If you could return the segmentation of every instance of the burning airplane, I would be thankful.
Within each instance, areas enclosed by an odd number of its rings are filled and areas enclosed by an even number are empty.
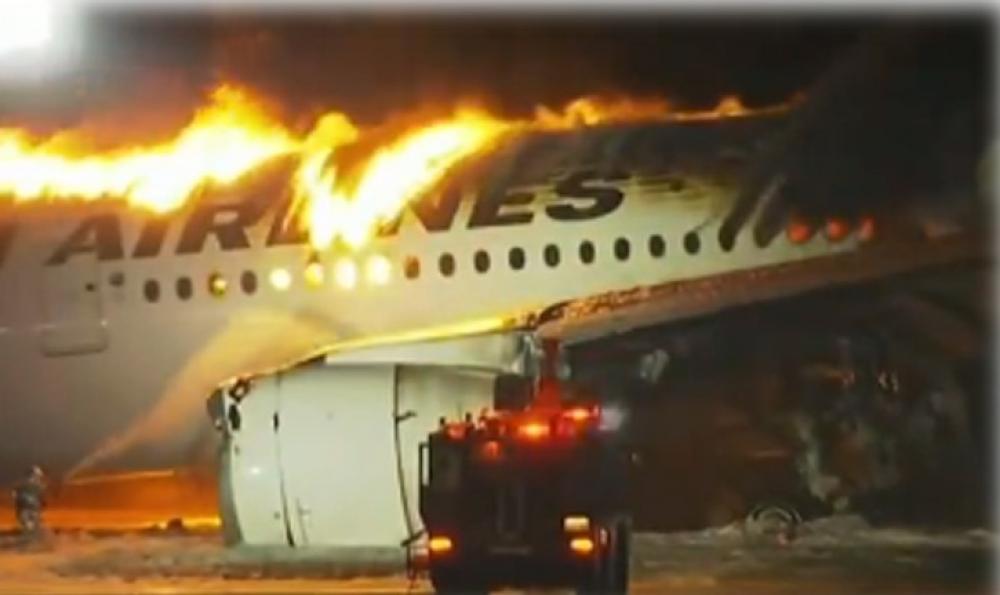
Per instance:
[[[573,373],[610,393],[639,381],[657,390],[695,383],[671,365],[704,372],[723,337],[697,325],[745,308],[984,260],[981,220],[965,211],[895,214],[883,204],[808,205],[811,160],[799,158],[803,139],[821,133],[815,114],[840,99],[844,83],[835,79],[800,102],[752,110],[728,96],[713,109],[680,112],[661,99],[584,97],[558,109],[539,107],[532,118],[505,117],[467,103],[428,117],[363,126],[334,110],[299,131],[269,113],[249,90],[222,84],[174,138],[150,144],[95,148],[72,130],[42,138],[20,128],[0,131],[0,306],[0,350],[10,384],[0,422],[3,470],[37,462],[61,474],[183,467],[219,449],[220,515],[230,539],[252,544],[393,546],[419,531],[413,495],[417,481],[417,443],[442,417],[477,411],[492,402],[501,376],[531,374],[539,335],[562,340],[578,363]],[[826,504],[850,495],[816,486],[823,477],[814,464],[800,479]],[[38,419],[60,440],[39,445],[32,440]],[[796,465],[797,450],[784,449],[785,470]],[[891,387],[883,368],[869,375]],[[643,336],[651,328],[667,339]]]

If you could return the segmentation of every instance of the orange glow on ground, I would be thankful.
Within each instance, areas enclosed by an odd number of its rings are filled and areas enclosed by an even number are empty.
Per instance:
[[[118,530],[155,528],[166,528],[166,523],[172,519],[181,519],[186,529],[214,530],[219,528],[217,491],[215,478],[183,471],[164,471],[160,472],[136,473],[82,478],[63,486],[50,486],[47,496],[50,503],[44,513],[44,523],[52,529],[113,529]],[[12,528],[17,526],[8,489],[0,497],[0,528]]]

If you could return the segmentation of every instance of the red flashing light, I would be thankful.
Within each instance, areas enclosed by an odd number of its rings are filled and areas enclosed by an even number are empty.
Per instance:
[[[539,440],[549,437],[551,429],[548,423],[540,421],[527,421],[518,426],[517,433],[519,436],[529,440]]]
[[[832,241],[839,241],[845,238],[848,234],[850,230],[849,224],[845,220],[838,218],[831,218],[826,222],[825,233],[828,239]]]
[[[577,407],[573,407],[563,412],[563,416],[575,422],[581,423],[596,418],[598,414],[597,408]]]
[[[789,222],[786,229],[786,234],[790,242],[797,245],[808,241],[813,234],[813,230],[809,224],[804,221],[798,220],[794,220]]]

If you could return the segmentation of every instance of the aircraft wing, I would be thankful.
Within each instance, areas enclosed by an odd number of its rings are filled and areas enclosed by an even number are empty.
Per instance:
[[[966,234],[955,235],[927,241],[917,250],[911,242],[894,242],[847,254],[829,256],[714,276],[594,296],[561,304],[541,314],[536,329],[542,337],[558,339],[568,345],[618,334],[645,327],[708,315],[731,308],[808,293],[817,290],[881,280],[897,275],[966,263],[983,263],[990,257],[985,239]]]
[[[861,213],[876,213],[891,224],[890,241],[881,241],[855,252],[596,296],[555,306],[539,316],[538,333],[570,343],[602,337],[652,325],[710,314],[727,308],[791,296],[823,288],[869,282],[912,271],[990,259],[989,227],[991,182],[984,168],[989,145],[987,68],[978,57],[986,54],[975,46],[977,36],[913,27],[900,30],[875,31],[861,39],[819,81],[752,165],[735,202],[719,229],[719,243],[731,245],[740,229],[751,227],[755,241],[765,246],[793,218],[816,227],[831,219],[854,219]]]

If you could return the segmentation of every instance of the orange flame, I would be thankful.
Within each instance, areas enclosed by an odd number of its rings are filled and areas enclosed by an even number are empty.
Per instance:
[[[509,128],[508,124],[481,112],[463,109],[452,118],[425,126],[404,136],[388,146],[380,148],[370,157],[356,186],[349,191],[339,184],[335,167],[326,167],[336,147],[346,139],[354,139],[353,129],[347,121],[338,118],[328,131],[316,135],[305,154],[295,179],[297,200],[305,205],[311,240],[315,247],[326,248],[335,238],[341,238],[354,247],[360,246],[379,223],[391,218],[408,202],[421,195],[459,161],[481,149],[494,138]]]
[[[751,113],[734,97],[725,97],[715,110],[700,112],[671,112],[665,100],[649,99],[582,97],[557,110],[539,106],[531,120],[503,119],[477,109],[458,109],[452,116],[414,127],[373,152],[356,175],[349,179],[337,170],[337,151],[362,140],[365,134],[346,115],[332,111],[321,117],[306,136],[297,136],[265,112],[248,92],[224,84],[211,93],[211,100],[171,142],[92,155],[66,149],[62,134],[37,143],[18,129],[0,129],[0,196],[12,197],[14,201],[123,199],[132,205],[163,213],[178,208],[205,185],[232,183],[273,157],[295,155],[299,161],[291,182],[297,205],[314,247],[321,250],[339,239],[354,248],[363,244],[380,224],[395,217],[407,203],[418,198],[447,174],[457,163],[483,150],[504,134],[519,130],[556,130],[615,122],[657,121],[731,117]]]
[[[132,204],[160,212],[176,209],[201,186],[207,183],[230,183],[271,157],[294,150],[296,143],[286,130],[270,119],[242,92],[230,86],[221,86],[212,93],[210,105],[198,112],[190,124],[179,133],[174,141],[161,146],[125,149],[105,155],[76,157],[60,150],[54,139],[33,145],[25,134],[17,130],[0,129],[0,195],[10,195],[17,201],[63,198],[93,200],[105,197],[123,198]]]
[[[653,121],[666,119],[670,113],[669,107],[665,100],[654,98],[621,98],[611,99],[593,96],[589,96],[576,99],[568,103],[558,112],[544,106],[538,106],[535,111],[535,120],[540,127],[554,129],[570,128],[620,122]]]

